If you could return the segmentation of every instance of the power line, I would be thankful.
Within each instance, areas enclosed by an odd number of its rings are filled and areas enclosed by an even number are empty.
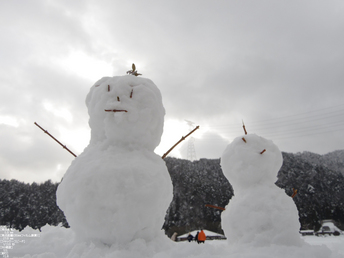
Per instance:
[[[300,121],[305,123],[311,121],[326,119],[336,117],[344,117],[344,108],[322,113],[320,113],[326,110],[332,109],[336,107],[340,107],[344,106],[344,105],[337,105],[339,106],[325,108],[312,111],[285,116],[281,117],[277,117],[269,119],[260,120],[252,121],[245,121],[245,124],[252,126],[258,126],[262,125],[264,126],[270,124],[274,124],[281,125],[289,123],[299,123]],[[227,128],[236,128],[241,125],[241,120],[240,123],[234,123],[213,125],[210,127],[214,129]],[[313,115],[304,116],[308,114],[312,114]]]
[[[277,126],[269,128],[266,129],[268,130],[265,130],[261,129],[263,128],[257,129],[254,127],[252,127],[253,131],[258,131],[260,130],[270,132],[272,131],[273,132],[268,134],[285,133],[295,132],[312,131],[325,128],[332,128],[339,126],[343,126],[344,124],[344,120],[342,121],[337,122],[339,121],[330,122],[325,124],[315,125],[311,125],[296,127],[290,127],[292,126],[284,127],[280,127],[278,128],[283,129],[276,132],[277,131],[272,129],[277,128]]]
[[[290,115],[285,116],[281,117],[268,119],[262,120],[252,121],[252,123],[257,123],[255,122],[261,123],[266,122],[271,120],[275,120],[287,118],[292,117],[301,116],[313,113],[317,113],[315,114],[318,115],[320,111],[321,112],[325,110],[327,110],[339,107],[343,107],[343,109],[336,110],[335,112],[340,111],[344,111],[344,104],[339,105],[335,106],[320,109],[314,110],[309,111],[301,113]],[[326,112],[329,113],[333,113],[331,112]]]
[[[335,132],[344,131],[344,128],[340,128],[342,129],[336,129],[319,132],[316,132],[306,133],[295,135],[289,135],[273,137],[274,140],[287,139],[297,138],[300,137],[311,136],[316,135],[323,134],[327,133],[326,134]]]
[[[335,133],[336,132],[344,131],[344,104],[331,107],[329,107],[291,115],[270,119],[251,121],[245,121],[246,126],[249,133],[255,133],[274,140],[289,139],[318,135]],[[232,139],[243,134],[242,126],[241,123],[216,125],[207,126],[213,135],[204,134],[200,140],[204,141],[219,142],[223,141],[218,137],[222,137],[224,141]]]
[[[270,127],[275,124],[275,127],[285,125],[291,125],[295,124],[308,123],[314,121],[320,121],[320,120],[324,121],[329,119],[334,118],[344,119],[344,110],[339,114],[328,113],[332,115],[313,117],[305,117],[297,118],[290,120],[278,122],[274,122],[266,123],[262,124],[263,127]],[[253,125],[250,123],[246,123],[251,125]]]

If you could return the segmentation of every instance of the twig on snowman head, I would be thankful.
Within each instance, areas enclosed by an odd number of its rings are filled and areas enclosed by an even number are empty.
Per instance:
[[[196,126],[196,128],[195,128],[189,133],[185,136],[181,136],[183,137],[174,145],[162,156],[162,160],[163,159],[177,146],[180,142],[184,140],[195,131],[200,128],[198,127],[200,126]]]
[[[245,126],[244,121],[242,120],[244,132],[245,132],[245,135],[247,135],[247,132]]]
[[[262,154],[267,150],[265,148],[264,150],[259,153]]]
[[[130,74],[136,76],[143,75],[141,74],[140,74],[137,72],[135,64],[133,62],[132,66],[132,70],[127,71],[127,74]]]

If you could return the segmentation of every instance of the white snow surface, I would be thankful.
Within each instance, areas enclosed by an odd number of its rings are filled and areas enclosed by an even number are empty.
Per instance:
[[[221,258],[229,257],[234,258],[307,258],[340,258],[344,257],[344,248],[343,246],[344,236],[315,237],[315,236],[299,237],[305,240],[308,244],[301,247],[281,245],[271,245],[256,247],[246,244],[231,243],[225,240],[206,241],[203,245],[195,242],[174,242],[167,238],[162,232],[154,241],[148,242],[142,239],[137,239],[122,245],[105,245],[98,242],[82,241],[76,241],[74,232],[70,229],[59,227],[46,226],[42,228],[42,232],[28,228],[16,233],[27,234],[37,233],[41,236],[37,238],[15,238],[18,239],[24,239],[26,243],[18,243],[13,248],[8,251],[10,258],[20,257],[25,258],[105,258],[172,258],[181,257],[185,258],[189,257],[208,258],[210,257]]]
[[[165,111],[162,102],[160,91],[151,80],[130,75],[125,76],[105,77],[95,83],[87,96],[86,101],[90,117],[91,137],[90,144],[85,148],[84,152],[75,159],[65,174],[57,190],[57,204],[63,210],[70,225],[77,239],[97,241],[110,245],[127,243],[138,238],[149,241],[155,238],[161,231],[167,209],[172,199],[172,183],[164,161],[152,151],[159,144],[162,132]]]

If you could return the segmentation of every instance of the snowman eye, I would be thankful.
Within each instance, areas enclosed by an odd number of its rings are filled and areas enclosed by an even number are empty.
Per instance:
[[[120,101],[119,95],[118,97],[117,95],[117,100]]]
[[[108,85],[108,93],[110,90],[110,85]]]

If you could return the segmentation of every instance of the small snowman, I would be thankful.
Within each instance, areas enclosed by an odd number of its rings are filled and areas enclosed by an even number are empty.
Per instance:
[[[137,77],[135,73],[123,76],[105,77],[96,82],[91,88],[85,100],[90,118],[91,137],[90,142],[81,155],[76,158],[66,172],[57,190],[57,204],[64,212],[68,222],[79,240],[87,240],[96,241],[106,244],[124,244],[140,238],[148,242],[161,235],[161,228],[167,208],[172,198],[172,184],[165,163],[162,158],[154,153],[154,149],[159,145],[163,129],[165,111],[162,102],[161,93],[155,84],[149,79]]]
[[[234,195],[228,207],[223,220],[223,224],[227,238],[230,242],[235,242],[252,246],[268,246],[271,244],[293,246],[301,246],[303,242],[299,235],[299,220],[297,208],[291,198],[286,195],[284,191],[276,186],[277,174],[283,162],[282,154],[276,145],[271,141],[258,136],[254,134],[250,134],[236,138],[231,144],[226,147],[221,159],[221,166],[225,175],[234,188]]]

